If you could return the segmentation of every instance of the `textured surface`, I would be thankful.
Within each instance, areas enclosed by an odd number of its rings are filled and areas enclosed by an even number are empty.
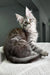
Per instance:
[[[31,62],[33,63],[23,64],[13,64],[5,60],[0,64],[0,75],[50,75],[50,47],[50,43],[37,43],[37,46],[43,49],[49,53],[49,55],[46,57],[41,58],[43,59],[39,59],[36,61]]]

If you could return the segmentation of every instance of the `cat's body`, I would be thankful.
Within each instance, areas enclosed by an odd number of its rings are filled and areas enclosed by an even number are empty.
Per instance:
[[[18,57],[19,58],[26,57],[30,55],[31,51],[30,47],[29,49],[29,44],[27,43],[25,34],[23,30],[19,28],[16,28],[12,30],[9,34],[4,47],[6,47],[4,48],[6,52],[7,51],[8,52],[9,50],[10,54],[11,54]],[[7,50],[5,49],[6,48],[7,48]],[[27,51],[28,51],[28,52],[27,53]]]
[[[20,63],[21,62],[25,62],[24,63],[29,61],[33,59],[37,59],[35,58],[39,57],[39,54],[38,54],[34,52],[32,52],[32,50],[30,46],[28,41],[28,37],[29,33],[28,32],[24,32],[26,31],[20,28],[16,28],[12,30],[9,34],[7,38],[6,42],[4,46],[4,52],[6,56],[7,59],[14,63],[18,63],[16,62]]]
[[[26,8],[26,18],[24,18],[21,16],[17,14],[16,15],[17,19],[21,25],[22,28],[21,29],[17,28],[12,30],[9,34],[4,47],[4,52],[8,60],[14,63],[16,63],[19,62],[17,63],[22,62],[27,62],[40,56],[40,55],[43,56],[47,56],[48,54],[49,53],[45,52],[37,47],[36,47],[35,43],[36,43],[38,37],[38,33],[36,29],[36,19],[35,18],[27,7]]]

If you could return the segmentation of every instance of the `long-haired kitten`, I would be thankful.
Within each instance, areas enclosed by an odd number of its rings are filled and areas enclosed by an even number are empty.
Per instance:
[[[37,42],[38,34],[36,27],[36,19],[30,10],[26,7],[26,13],[25,18],[22,16],[18,14],[16,14],[16,17],[19,22],[19,23],[21,26],[21,28],[16,28],[11,31],[8,36],[4,46],[4,52],[7,59],[8,60],[14,63],[18,63],[16,62],[20,63],[23,63],[28,62],[32,60],[37,58],[38,57],[43,56],[47,56],[48,54],[48,53],[37,47],[35,44]]]

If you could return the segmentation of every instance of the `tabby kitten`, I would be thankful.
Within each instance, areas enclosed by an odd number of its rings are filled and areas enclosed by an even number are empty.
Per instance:
[[[38,57],[42,56],[46,56],[49,54],[47,52],[43,51],[43,50],[38,48],[35,44],[37,40],[38,36],[38,33],[36,27],[36,19],[33,15],[31,11],[26,7],[26,17],[25,18],[18,14],[16,14],[16,17],[19,22],[21,26],[21,28],[17,28],[12,30],[9,34],[5,43],[4,47],[4,51],[6,58],[10,61],[14,63],[18,63],[16,62],[20,63],[23,63],[28,62],[32,60],[37,58]]]

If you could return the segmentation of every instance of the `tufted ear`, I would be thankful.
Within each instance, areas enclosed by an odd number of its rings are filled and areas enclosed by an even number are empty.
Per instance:
[[[29,7],[26,7],[26,17],[33,17],[33,16],[32,12],[27,8]]]
[[[24,19],[24,17],[18,14],[16,14],[16,17],[20,24],[21,23],[22,23]]]

